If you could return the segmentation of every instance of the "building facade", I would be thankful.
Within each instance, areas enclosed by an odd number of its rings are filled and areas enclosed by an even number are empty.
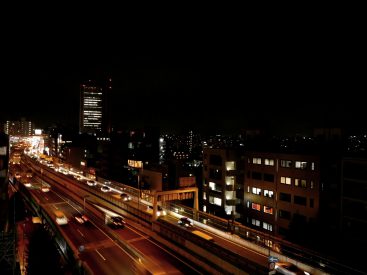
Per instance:
[[[245,210],[246,221],[247,225],[258,230],[274,235],[281,236],[287,236],[292,222],[305,223],[316,221],[318,217],[319,213],[320,181],[320,161],[318,156],[301,155],[252,152],[246,152],[245,177],[245,199],[246,203]]]
[[[235,219],[240,218],[241,209],[244,202],[243,189],[243,159],[241,159],[241,155],[237,150],[229,149],[204,148],[203,153],[203,175],[204,181],[202,189],[203,207],[203,211],[211,214],[230,219],[230,218]]]
[[[95,82],[90,80],[80,86],[80,105],[79,128],[79,133],[95,134],[104,133],[110,133],[111,127],[110,123],[109,100],[110,92],[112,88],[111,79],[109,79],[107,85],[100,85]]]
[[[18,136],[30,136],[33,134],[34,126],[32,122],[31,121],[27,121],[23,119],[19,121],[6,121],[5,125],[4,126],[4,131],[7,135]]]
[[[350,242],[362,244],[360,243],[366,244],[367,242],[366,232],[367,228],[367,158],[349,158],[351,157],[342,159],[342,173],[341,196],[341,221],[340,219],[341,228],[344,238]]]

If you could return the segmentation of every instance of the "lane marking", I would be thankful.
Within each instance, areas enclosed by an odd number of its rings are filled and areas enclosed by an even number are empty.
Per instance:
[[[83,238],[84,237],[85,237],[83,233],[78,229],[77,230]]]
[[[96,249],[95,250],[100,256],[105,262],[106,260],[100,252]]]

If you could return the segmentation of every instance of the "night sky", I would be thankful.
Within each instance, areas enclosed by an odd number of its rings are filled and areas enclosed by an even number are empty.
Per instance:
[[[362,99],[366,90],[365,71],[366,58],[364,38],[352,24],[326,22],[309,24],[310,21],[286,23],[260,23],[260,19],[250,22],[210,22],[173,25],[163,20],[159,25],[146,24],[139,21],[120,21],[115,14],[111,20],[88,20],[74,15],[73,20],[55,20],[52,13],[43,18],[31,17],[19,24],[6,29],[4,37],[5,45],[2,51],[1,99],[0,121],[25,117],[36,122],[37,126],[44,127],[54,122],[76,127],[78,123],[79,83],[83,80],[104,76],[113,76],[113,121],[116,128],[158,125],[167,130],[172,129],[192,128],[202,130],[234,131],[246,127],[266,127],[280,131],[304,132],[312,127],[364,125],[366,101]]]

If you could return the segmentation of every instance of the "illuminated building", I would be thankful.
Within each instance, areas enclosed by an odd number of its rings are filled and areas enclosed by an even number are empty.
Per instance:
[[[31,121],[27,121],[23,119],[19,121],[7,121],[4,126],[4,131],[7,135],[18,136],[30,136],[32,135],[34,126],[32,122]]]
[[[243,170],[244,164],[238,151],[231,149],[226,149],[204,148],[203,157],[204,178],[205,180],[203,187],[203,211],[214,215],[229,218],[240,218],[240,209],[243,202]]]
[[[288,234],[290,223],[296,220],[303,224],[315,221],[319,213],[320,183],[320,161],[318,156],[308,155],[266,153],[254,152],[246,152],[245,177],[245,213],[247,225],[270,234],[285,236]]]
[[[107,86],[102,86],[90,80],[80,86],[80,113],[79,132],[82,133],[94,134],[105,133],[110,133],[110,120],[108,104],[108,99],[110,92],[112,88],[111,79],[109,79]]]

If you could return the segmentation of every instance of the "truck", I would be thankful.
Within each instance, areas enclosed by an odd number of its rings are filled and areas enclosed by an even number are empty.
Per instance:
[[[190,231],[197,236],[198,236],[206,240],[210,241],[214,241],[214,239],[210,236],[206,234],[203,232],[196,230],[192,230],[194,231]]]

